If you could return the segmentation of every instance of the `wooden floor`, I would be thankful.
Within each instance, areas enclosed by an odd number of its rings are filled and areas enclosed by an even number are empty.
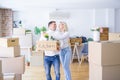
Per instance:
[[[90,80],[88,79],[89,77],[89,70],[88,63],[87,62],[83,62],[80,66],[80,64],[77,63],[79,62],[74,62],[70,65],[71,71],[72,80]],[[28,67],[27,65],[26,70],[24,75],[23,73],[22,80],[46,80],[44,68],[43,66],[38,66],[34,67],[36,66],[32,67],[34,66],[30,67],[31,66]],[[61,69],[61,80],[65,80],[64,75],[64,71],[63,73],[62,65],[60,69]],[[52,68],[51,72],[53,80],[55,80],[54,69]]]

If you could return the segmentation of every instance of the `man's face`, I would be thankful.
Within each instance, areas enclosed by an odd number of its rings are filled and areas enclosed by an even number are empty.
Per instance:
[[[53,23],[49,25],[49,29],[55,31],[56,29],[56,23]]]

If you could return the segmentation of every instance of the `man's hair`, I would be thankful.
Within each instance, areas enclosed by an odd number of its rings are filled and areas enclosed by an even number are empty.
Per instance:
[[[51,25],[49,24],[56,23],[56,21],[50,21],[48,24],[48,27]]]

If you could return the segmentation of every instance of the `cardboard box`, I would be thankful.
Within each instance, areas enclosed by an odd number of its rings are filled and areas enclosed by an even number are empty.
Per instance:
[[[21,74],[9,73],[5,73],[3,74],[4,80],[22,80],[22,75]]]
[[[0,59],[0,75],[1,77],[2,69],[2,61]]]
[[[30,66],[43,66],[44,62],[44,58],[41,56],[31,56],[30,61]]]
[[[5,38],[0,38],[0,46],[5,47],[12,47],[20,45],[19,44],[19,39],[17,38],[13,38],[3,37]]]
[[[44,51],[32,51],[31,57],[32,56],[44,56]]]
[[[10,47],[1,47],[0,45],[0,57],[15,57],[20,56],[20,46]]]
[[[36,45],[37,48],[35,49],[39,50],[52,51],[53,51],[56,50],[54,51],[58,50],[59,46],[59,42],[57,41],[38,41]]]
[[[89,58],[89,62],[92,62],[98,65],[120,65],[120,42],[116,42],[115,40],[115,42],[113,41],[109,42],[111,41],[105,41],[101,42],[89,42],[89,47],[88,45],[89,49],[88,47],[89,52],[88,50],[89,54],[88,52]]]
[[[23,74],[25,70],[25,60],[24,56],[22,56],[18,57],[6,58],[0,58],[0,59],[2,62],[2,73],[12,73],[19,74]]]
[[[0,77],[0,80],[3,80],[3,77]]]
[[[70,40],[70,44],[72,45],[76,45],[74,44],[77,43],[80,45],[82,42],[82,38],[71,38]]]
[[[103,36],[99,38],[101,39],[99,40],[103,41],[107,41],[108,40],[108,36]]]
[[[13,75],[6,75],[8,76],[4,76],[4,80],[15,80],[15,76]]]
[[[32,56],[30,58],[30,66],[43,66],[44,60],[44,52],[43,51],[35,52],[36,51],[32,52]]]
[[[32,52],[30,48],[21,48],[21,55],[25,56],[25,62],[30,62],[30,57]]]
[[[3,80],[3,75],[4,74],[0,73],[0,80]]]
[[[15,80],[22,80],[22,75],[20,74],[15,74]]]
[[[25,28],[13,28],[13,35],[25,35]]]
[[[120,33],[109,33],[109,40],[120,40]]]
[[[120,80],[120,65],[110,66],[100,66],[95,64],[91,62],[90,64],[89,62],[89,80]]]

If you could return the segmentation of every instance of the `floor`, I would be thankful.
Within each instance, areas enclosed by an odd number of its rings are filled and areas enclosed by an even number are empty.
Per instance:
[[[89,77],[89,71],[88,62],[84,62],[80,65],[81,64],[77,64],[79,63],[75,61],[70,65],[71,70],[72,80],[90,80],[88,79]],[[43,66],[26,66],[26,69],[25,74],[23,74],[22,80],[46,80],[44,68]],[[61,65],[61,80],[65,80],[64,75],[64,73]],[[54,69],[52,68],[51,72],[53,80],[55,80]]]

